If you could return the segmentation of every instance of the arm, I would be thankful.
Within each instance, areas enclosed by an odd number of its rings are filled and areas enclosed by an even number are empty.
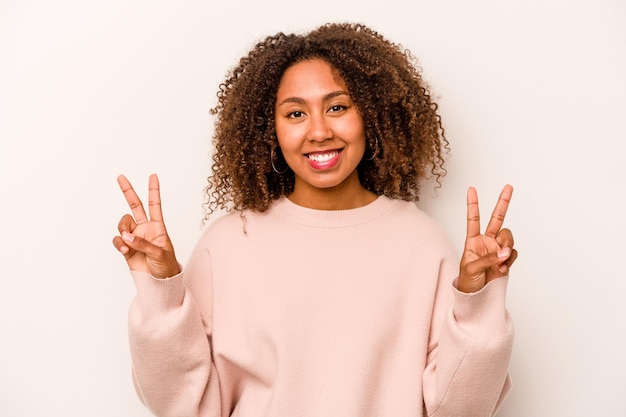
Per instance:
[[[445,303],[441,299],[436,309],[437,320],[433,320],[433,324],[438,323],[437,338],[428,354],[427,367],[424,373],[424,396],[428,417],[485,417],[495,415],[510,388],[508,369],[513,346],[514,332],[512,321],[504,305],[508,277],[503,277],[490,283],[476,293],[468,294],[451,287],[449,279],[443,281],[441,291],[452,295],[452,301]],[[450,300],[449,294],[441,297]]]
[[[508,186],[503,190],[484,235],[480,235],[477,194],[472,187],[468,192],[468,227],[464,253],[461,260],[459,276],[451,290],[449,277],[455,275],[458,271],[448,256],[442,263],[432,323],[431,344],[424,376],[424,394],[427,416],[493,416],[499,408],[510,387],[508,369],[513,343],[513,326],[505,306],[508,270],[517,257],[511,232],[501,228],[511,195],[512,187]]]
[[[140,400],[157,416],[200,416],[211,407],[218,416],[220,404],[217,377],[212,365],[209,341],[210,333],[210,320],[201,311],[186,283],[176,258],[162,218],[158,178],[154,174],[150,178],[149,204],[150,219],[147,217],[140,200],[126,178],[120,175],[118,182],[134,215],[124,215],[118,226],[120,234],[113,239],[114,246],[125,256],[138,292],[129,309],[129,339],[133,370],[133,380]],[[209,280],[210,276],[195,276],[196,281]],[[210,274],[210,263],[204,270],[206,275]]]
[[[133,380],[139,399],[157,416],[198,416],[201,408],[210,407],[219,413],[220,402],[217,375],[213,368],[209,340],[210,326],[202,318],[198,307],[190,291],[183,283],[183,273],[169,279],[158,279],[143,272],[131,271],[137,290],[137,294],[129,310],[129,343],[132,362]]]

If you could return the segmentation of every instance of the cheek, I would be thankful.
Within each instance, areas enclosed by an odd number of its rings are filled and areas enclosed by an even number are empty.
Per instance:
[[[277,139],[278,141],[278,145],[284,153],[294,146],[294,141],[290,139],[289,135],[285,132],[277,129],[276,132]]]
[[[289,150],[297,149],[302,141],[298,139],[301,137],[301,136],[297,129],[292,126],[286,127],[276,123],[275,129],[276,135],[280,148],[285,152]]]
[[[363,128],[352,129],[347,135],[351,138],[351,142],[355,149],[356,149],[360,152],[365,152],[366,146],[366,142],[365,133]]]
[[[359,114],[355,114],[349,119],[344,121],[338,128],[340,128],[342,132],[342,136],[349,140],[355,146],[365,148],[366,141],[365,136],[365,129],[364,124],[362,119]]]

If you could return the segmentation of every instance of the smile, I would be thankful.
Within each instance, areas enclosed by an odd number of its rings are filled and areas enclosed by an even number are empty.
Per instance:
[[[336,164],[339,159],[340,153],[341,155],[341,150],[330,150],[332,151],[310,153],[305,155],[308,159],[311,166],[315,169],[326,169],[330,168]]]
[[[307,156],[310,160],[321,163],[327,162],[332,159],[338,156],[340,152],[336,150],[328,153],[320,153],[308,154]]]

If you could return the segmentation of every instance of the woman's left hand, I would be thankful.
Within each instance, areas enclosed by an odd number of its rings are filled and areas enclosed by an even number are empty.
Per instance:
[[[461,258],[458,285],[459,290],[467,293],[479,291],[490,281],[507,275],[511,266],[517,257],[517,251],[513,248],[514,240],[510,230],[502,227],[513,190],[512,186],[506,184],[500,195],[484,234],[480,235],[480,218],[477,191],[472,187],[468,188],[467,199],[467,234],[463,254]]]

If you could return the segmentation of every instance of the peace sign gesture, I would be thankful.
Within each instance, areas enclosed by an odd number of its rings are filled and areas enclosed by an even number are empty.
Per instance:
[[[517,252],[513,247],[514,242],[511,230],[502,228],[508,206],[514,189],[509,185],[505,185],[500,195],[484,234],[480,235],[480,217],[477,192],[473,187],[468,188],[467,199],[467,231],[464,249],[460,264],[460,272],[458,282],[458,289],[463,292],[476,292],[483,288],[488,282],[508,274],[509,269],[517,257]]]
[[[161,207],[160,188],[158,178],[154,173],[149,177],[149,219],[142,203],[130,183],[125,176],[121,175],[116,179],[130,207],[133,215],[125,214],[117,225],[120,235],[114,237],[113,244],[124,256],[131,270],[146,272],[157,278],[165,278],[173,276],[181,272],[175,256],[173,247],[166,230],[163,220]]]

